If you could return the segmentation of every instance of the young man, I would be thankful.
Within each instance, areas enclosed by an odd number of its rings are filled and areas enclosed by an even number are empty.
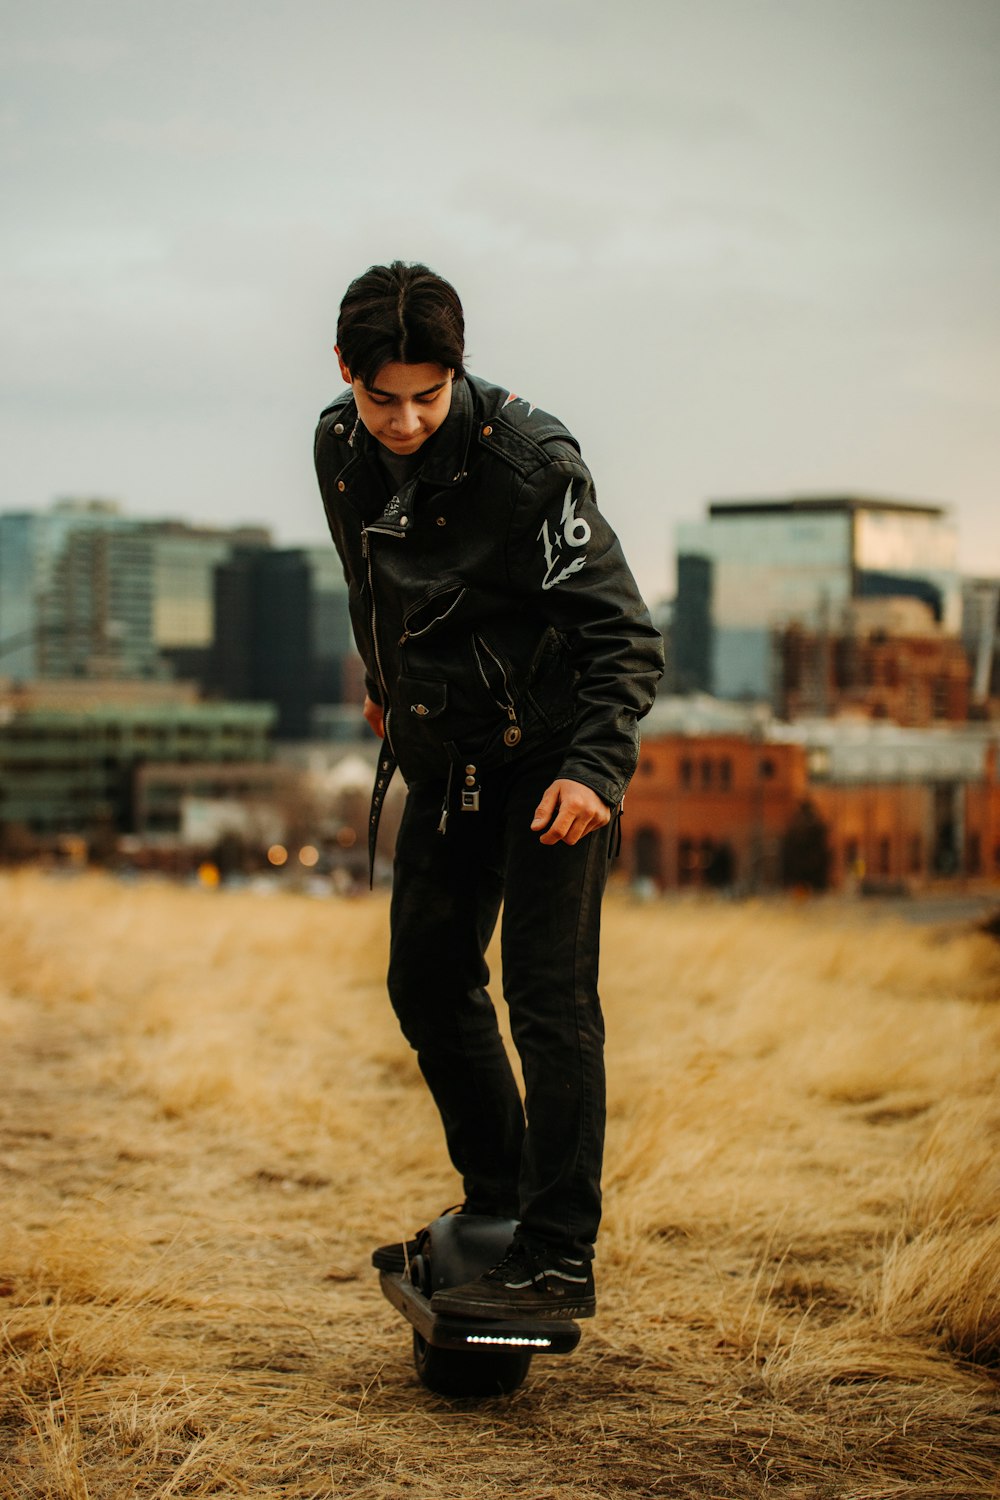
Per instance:
[[[397,763],[409,789],[395,855],[388,984],[391,1002],[439,1109],[452,1162],[464,1180],[464,1210],[520,1220],[505,1260],[475,1283],[434,1295],[434,1310],[488,1316],[586,1317],[596,1310],[591,1260],[598,1228],[605,1115],[602,1018],[597,987],[600,908],[616,818],[638,754],[637,722],[649,708],[662,667],[662,646],[611,529],[597,509],[591,477],[566,427],[527,400],[464,372],[464,315],[455,289],[422,265],[373,266],[350,285],[339,310],[337,356],[348,389],[322,414],[316,436],[316,465],[326,513],[348,582],[353,629],[367,672],[366,720],[384,741],[373,800],[372,831]],[[503,986],[525,1082],[524,1108],[498,1031],[484,957],[502,903]],[[375,1250],[374,1265],[399,1271],[416,1248],[413,1241]]]

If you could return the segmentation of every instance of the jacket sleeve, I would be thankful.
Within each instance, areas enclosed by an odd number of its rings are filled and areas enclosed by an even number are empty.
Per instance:
[[[576,673],[573,739],[559,774],[587,785],[612,807],[619,804],[635,768],[639,745],[638,722],[650,709],[664,665],[662,638],[650,618],[616,536],[598,509],[590,472],[568,444],[560,444],[557,457],[533,472],[520,486],[508,541],[508,564],[513,592],[559,631],[568,644]]]
[[[317,425],[314,440],[314,459],[318,483],[331,536],[340,559],[347,588],[352,629],[359,654],[363,661],[366,692],[371,700],[381,706],[381,692],[374,673],[374,655],[367,626],[367,613],[363,603],[364,579],[352,562],[352,551],[345,529],[346,517],[337,503],[338,497],[333,477],[343,462],[343,454],[337,455],[330,429],[334,418],[325,412]]]

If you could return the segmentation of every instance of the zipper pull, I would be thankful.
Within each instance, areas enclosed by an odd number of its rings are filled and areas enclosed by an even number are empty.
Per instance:
[[[509,726],[505,731],[503,736],[504,742],[507,746],[512,748],[520,742],[522,733],[516,721],[516,713],[512,704],[508,704],[508,715],[510,722]]]
[[[445,836],[449,814],[449,805],[452,785],[453,765],[449,764],[448,774],[437,832]]]

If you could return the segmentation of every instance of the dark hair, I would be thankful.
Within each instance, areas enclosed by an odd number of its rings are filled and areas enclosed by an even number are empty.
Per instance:
[[[341,304],[337,328],[337,340],[342,359],[354,377],[370,387],[386,363],[436,363],[453,370],[456,381],[464,375],[464,317],[460,300],[452,285],[421,263],[408,264],[398,260],[388,265],[374,265],[349,285]]]

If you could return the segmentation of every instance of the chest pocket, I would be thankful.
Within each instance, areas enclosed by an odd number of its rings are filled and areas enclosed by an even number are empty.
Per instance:
[[[447,705],[447,685],[442,681],[436,681],[405,675],[399,677],[399,702],[418,722],[436,718],[443,713]]]

